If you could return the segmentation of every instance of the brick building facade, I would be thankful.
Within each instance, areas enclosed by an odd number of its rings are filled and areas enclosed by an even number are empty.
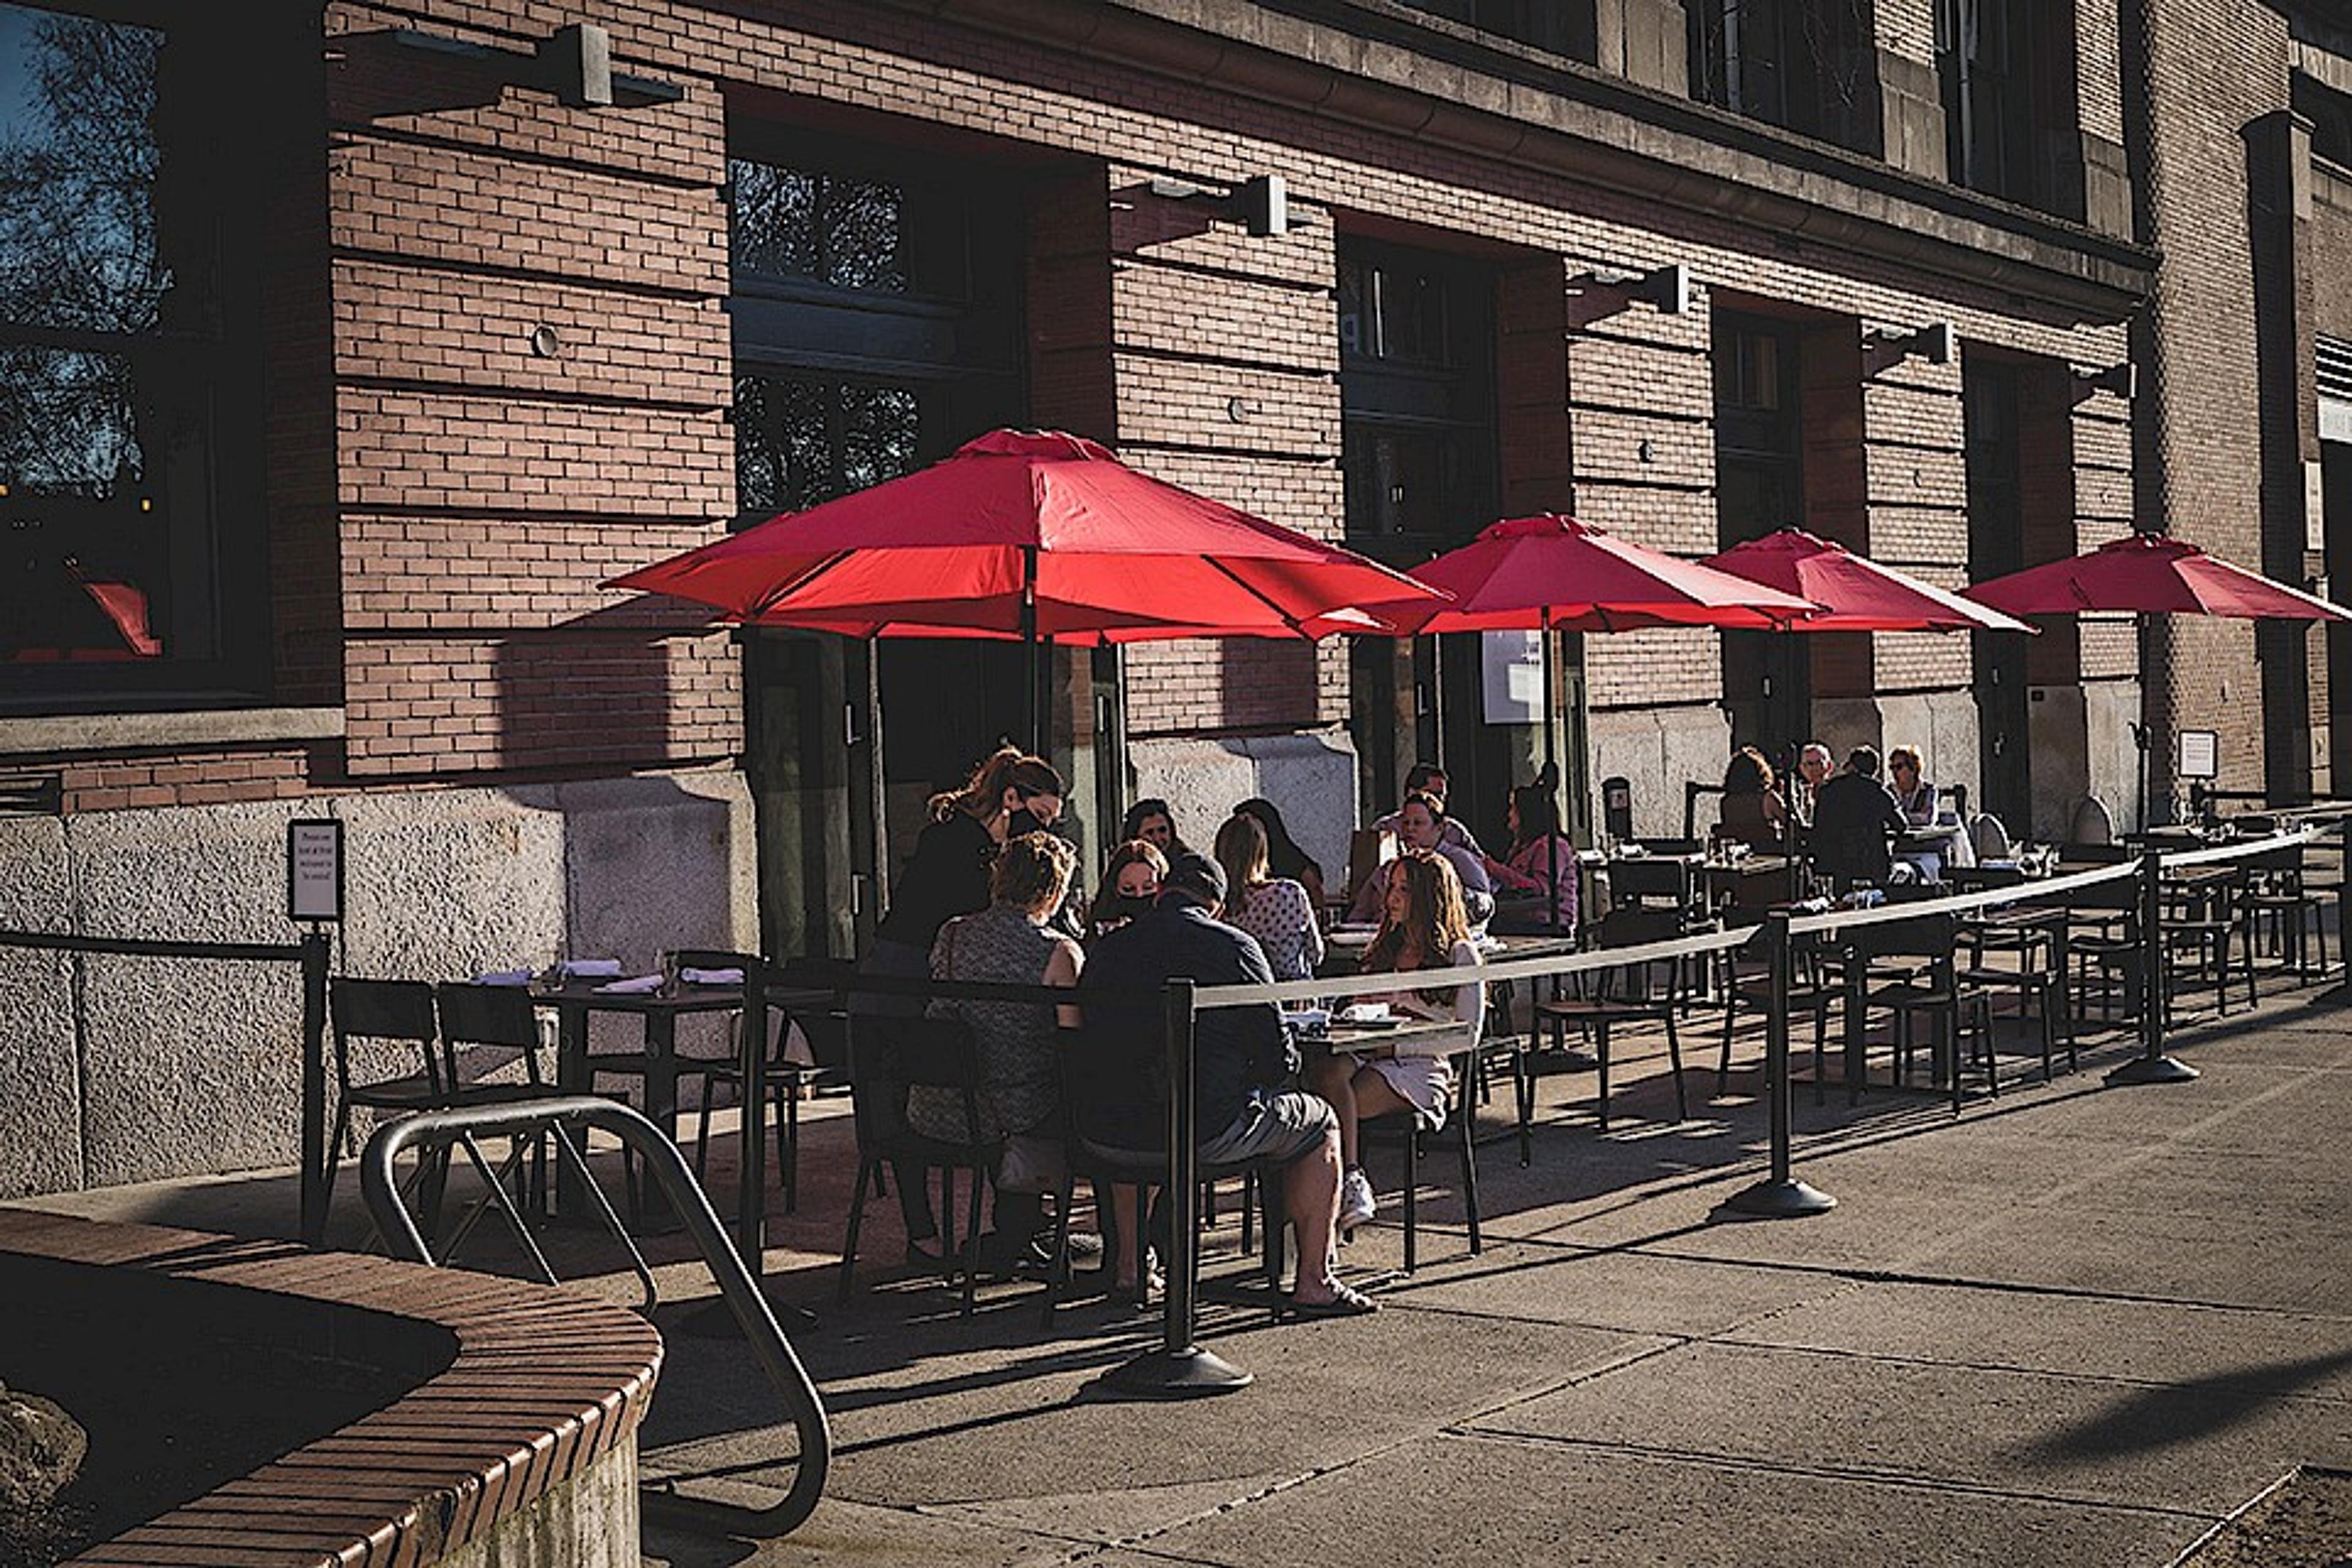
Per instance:
[[[1556,509],[1689,556],[1793,522],[1952,585],[2074,552],[2154,517],[2266,563],[2328,426],[2308,366],[2343,323],[2352,196],[2313,110],[2352,86],[2342,50],[2256,0],[1798,0],[1738,24],[1719,0],[1083,0],[716,4],[714,0],[433,0],[268,5],[215,38],[131,5],[81,18],[0,4],[0,48],[69,61],[93,31],[145,62],[153,141],[105,154],[148,180],[152,301],[100,331],[0,292],[0,350],[70,382],[63,357],[122,353],[141,459],[102,463],[86,429],[0,458],[31,595],[0,694],[0,762],[28,811],[0,818],[0,852],[35,870],[0,892],[0,926],[220,937],[282,936],[278,854],[289,816],[344,818],[352,900],[336,956],[352,973],[425,974],[686,943],[852,950],[924,795],[1017,722],[1020,674],[1006,650],[734,632],[595,584],[737,525],[930,460],[992,424],[1053,425],[1105,439],[1140,468],[1406,564],[1501,516]],[[1895,635],[1774,640],[1665,631],[1568,639],[1560,669],[1575,799],[1624,776],[1643,833],[1679,830],[1684,781],[1715,779],[1734,742],[1917,742],[1934,775],[2049,837],[2086,795],[2134,814],[2139,654],[2129,624],[2089,618],[2020,646]],[[1245,795],[1273,797],[1328,867],[1414,755],[1442,751],[1482,832],[1532,767],[1534,729],[1482,722],[1479,645],[1192,643],[1055,657],[1055,743],[1090,859],[1127,798],[1165,794],[1199,840]],[[0,956],[0,974],[37,1016],[5,1034],[0,1191],[37,1190],[283,1158],[292,1143],[291,996],[173,967]],[[2222,711],[2225,783],[2266,766],[2256,713],[2294,705],[2325,765],[2331,647],[2308,638],[2258,664],[2248,631],[2175,633],[2160,718]],[[27,73],[16,124],[65,123],[88,84]],[[2282,288],[2295,326],[2292,387],[2252,348]],[[1265,175],[1285,183],[1287,230],[1255,235],[1233,198]],[[2246,354],[2200,352],[2220,322]]]

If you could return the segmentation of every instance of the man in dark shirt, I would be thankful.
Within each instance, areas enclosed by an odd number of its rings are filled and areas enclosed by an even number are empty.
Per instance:
[[[1165,1148],[1166,1114],[1161,986],[1180,975],[1205,985],[1271,984],[1272,970],[1255,938],[1217,920],[1227,888],[1217,862],[1192,852],[1174,857],[1154,909],[1103,938],[1083,969],[1079,988],[1088,1044],[1086,1069],[1074,1088],[1079,1135],[1087,1142],[1122,1152]],[[1310,1315],[1350,1315],[1374,1310],[1375,1302],[1336,1279],[1340,1163],[1338,1121],[1328,1102],[1286,1088],[1299,1066],[1277,1006],[1269,1003],[1199,1010],[1195,1024],[1195,1080],[1199,1159],[1213,1164],[1263,1159],[1282,1166],[1285,1209],[1297,1238],[1299,1259],[1293,1307]]]
[[[1846,770],[1822,784],[1817,794],[1810,838],[1815,872],[1843,883],[1885,884],[1891,870],[1890,837],[1904,832],[1908,826],[1894,796],[1880,779],[1880,758],[1874,748],[1861,745],[1850,753]]]

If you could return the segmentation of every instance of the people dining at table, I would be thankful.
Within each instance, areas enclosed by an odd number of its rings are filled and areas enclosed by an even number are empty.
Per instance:
[[[1810,844],[1814,872],[1841,887],[1885,885],[1892,868],[1891,841],[1910,826],[1882,778],[1880,758],[1875,749],[1866,745],[1853,748],[1844,770],[1822,783],[1816,798]]]
[[[1323,956],[1324,945],[1317,908],[1307,889],[1297,881],[1272,874],[1266,830],[1255,817],[1237,812],[1220,827],[1214,841],[1215,858],[1226,880],[1225,920],[1257,940],[1277,981],[1310,979]]]
[[[1442,856],[1452,867],[1462,889],[1461,898],[1472,924],[1483,924],[1495,910],[1491,879],[1478,853],[1446,836],[1448,821],[1442,798],[1419,791],[1408,795],[1393,820],[1401,848],[1423,850]],[[1381,876],[1368,877],[1349,910],[1350,920],[1363,924],[1380,921],[1385,906],[1386,886]]]
[[[1409,1110],[1441,1125],[1455,1090],[1448,1056],[1475,1045],[1485,1009],[1485,984],[1475,979],[1464,984],[1362,997],[1360,1001],[1386,1002],[1394,1012],[1414,1018],[1452,1020],[1461,1032],[1419,1033],[1348,1051],[1335,1051],[1316,1063],[1308,1082],[1337,1113],[1343,1171],[1338,1217],[1343,1231],[1370,1221],[1377,1211],[1376,1196],[1360,1163],[1360,1123],[1365,1118]],[[1458,879],[1448,858],[1425,846],[1406,850],[1381,869],[1382,919],[1360,966],[1366,973],[1461,967],[1477,963]]]
[[[1151,844],[1165,858],[1172,859],[1177,854],[1190,852],[1178,832],[1172,809],[1166,800],[1155,796],[1138,800],[1130,805],[1123,816],[1120,835],[1121,842],[1141,840]]]
[[[1089,935],[1097,939],[1151,908],[1156,900],[1169,863],[1161,851],[1147,840],[1131,839],[1116,847],[1106,866],[1102,887],[1088,915]]]
[[[1758,747],[1742,747],[1730,758],[1723,779],[1717,836],[1759,849],[1778,849],[1783,846],[1788,811],[1769,763]]]
[[[1213,859],[1188,852],[1172,858],[1155,909],[1101,939],[1080,980],[1086,1043],[1083,1074],[1074,1082],[1082,1135],[1111,1155],[1140,1159],[1166,1148],[1166,1072],[1159,993],[1169,979],[1182,976],[1203,984],[1265,984],[1273,976],[1256,940],[1217,918],[1227,892],[1223,872]],[[1373,1311],[1378,1304],[1336,1277],[1340,1169],[1339,1122],[1331,1106],[1319,1096],[1289,1089],[1299,1062],[1278,1008],[1270,1003],[1202,1011],[1195,1023],[1195,1088],[1200,1160],[1212,1165],[1259,1159],[1281,1165],[1284,1211],[1295,1232],[1298,1266],[1289,1307],[1301,1316],[1344,1316]],[[1113,1285],[1139,1294],[1147,1276],[1133,1215],[1119,1213]]]
[[[1525,933],[1575,931],[1579,910],[1579,861],[1575,845],[1562,833],[1556,795],[1541,784],[1515,788],[1510,795],[1507,819],[1512,837],[1510,852],[1506,858],[1486,858],[1482,861],[1497,899],[1492,924],[1498,930]]]
[[[1814,805],[1820,788],[1833,774],[1834,763],[1831,751],[1826,744],[1817,741],[1807,743],[1799,751],[1793,778],[1790,780],[1786,802],[1789,814],[1800,826],[1811,827],[1814,818]]]
[[[993,1170],[994,1228],[982,1242],[983,1267],[997,1272],[1049,1260],[1034,1252],[1034,1238],[1044,1229],[1043,1194],[1057,1188],[1065,1163],[1060,1139],[1060,1074],[1056,1028],[1078,1024],[1076,1009],[1019,1002],[937,997],[927,1006],[930,1016],[961,1019],[972,1031],[978,1076],[971,1106],[978,1127],[970,1126],[963,1095],[946,1089],[918,1086],[908,1090],[905,1119],[912,1131],[947,1142],[982,1142],[999,1149]],[[1066,841],[1035,831],[1009,839],[992,861],[988,905],[943,922],[928,959],[932,980],[1075,987],[1084,962],[1078,943],[1046,929],[1046,921],[1060,908],[1076,866],[1076,853]]]
[[[1444,813],[1448,795],[1448,778],[1444,770],[1432,764],[1417,763],[1409,769],[1404,781],[1403,793],[1406,804],[1415,793],[1432,796],[1439,809],[1442,840],[1475,857],[1483,858],[1483,850],[1466,824]],[[1396,835],[1402,841],[1403,835],[1401,823],[1405,805],[1401,804],[1399,809],[1376,819],[1370,826],[1373,831]]]
[[[1319,919],[1328,898],[1321,867],[1291,837],[1279,810],[1268,799],[1254,797],[1243,801],[1234,807],[1235,814],[1255,817],[1266,832],[1269,868],[1273,876],[1297,881],[1305,889]]]

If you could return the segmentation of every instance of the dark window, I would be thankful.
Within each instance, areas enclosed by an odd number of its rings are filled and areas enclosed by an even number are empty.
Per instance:
[[[2311,144],[2313,155],[2341,169],[2352,168],[2352,96],[2329,88],[2299,72],[2293,80],[2292,101],[2294,110],[2312,121]]]
[[[215,178],[237,154],[220,71],[194,57],[205,34],[0,4],[0,568],[11,579],[10,614],[0,617],[0,688],[23,695],[230,684],[224,627],[224,554],[254,548],[257,507],[218,507],[223,465],[215,431],[230,329],[251,330],[222,293],[222,278],[240,271],[221,252],[255,225],[231,206],[254,184]],[[251,647],[258,615],[238,605],[239,650]],[[244,531],[234,541],[219,538],[221,519],[235,515]]]
[[[1690,88],[1693,97],[1743,115],[1846,146],[1867,149],[1875,146],[1868,0],[1690,0],[1687,7]]]
[[[2074,132],[2077,121],[2074,6],[2034,0],[1936,0],[1936,39],[1939,90],[1945,119],[1948,175],[1954,184],[2064,216],[2081,216],[2084,195],[2081,155]]]
[[[1359,243],[1345,246],[1339,268],[1348,530],[1354,540],[1402,547],[1407,555],[1459,542],[1490,520],[1496,494],[1492,281],[1484,270],[1448,258]]]

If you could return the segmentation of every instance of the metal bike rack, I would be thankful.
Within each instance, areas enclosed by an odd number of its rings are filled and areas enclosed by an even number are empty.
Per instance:
[[[832,1452],[828,1424],[820,1395],[677,1145],[646,1119],[625,1105],[594,1097],[572,1095],[428,1111],[389,1123],[373,1135],[359,1162],[362,1189],[372,1215],[393,1255],[438,1268],[403,1197],[394,1175],[394,1160],[403,1151],[460,1144],[499,1196],[499,1208],[519,1231],[543,1274],[552,1277],[528,1230],[479,1152],[478,1139],[553,1137],[559,1161],[568,1156],[586,1171],[578,1134],[598,1131],[614,1136],[644,1163],[698,1247],[738,1324],[789,1410],[801,1445],[793,1483],[782,1500],[762,1510],[654,1489],[640,1492],[647,1510],[683,1525],[768,1540],[786,1534],[808,1519],[822,1496]],[[607,1223],[618,1224],[604,1204]]]

